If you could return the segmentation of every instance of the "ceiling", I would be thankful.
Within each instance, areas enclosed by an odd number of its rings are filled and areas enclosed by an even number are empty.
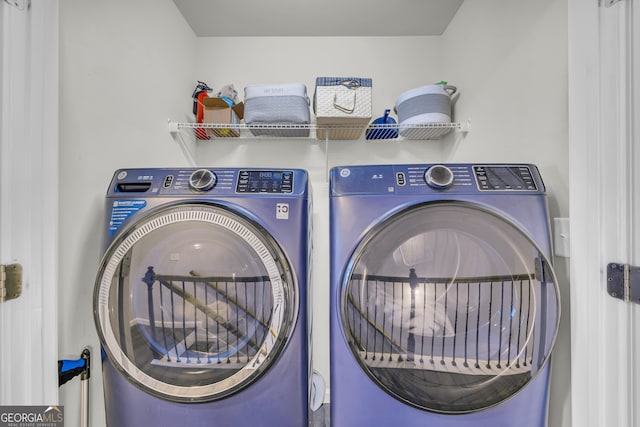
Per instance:
[[[463,2],[462,0],[300,0],[172,0],[198,37],[220,36],[408,36],[418,36],[441,35]]]

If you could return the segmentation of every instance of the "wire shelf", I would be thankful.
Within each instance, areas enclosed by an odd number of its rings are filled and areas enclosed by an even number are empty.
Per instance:
[[[355,140],[381,144],[414,140],[427,141],[440,139],[455,130],[466,135],[470,128],[470,121],[458,123],[435,123],[415,125],[397,124],[341,125],[295,124],[235,124],[176,122],[168,120],[168,129],[175,142],[179,145],[190,164],[194,166],[198,164],[198,147],[203,147],[212,142],[225,141],[252,140],[261,141],[290,140],[323,141],[325,145],[325,161],[328,174],[328,141],[333,140]]]
[[[231,124],[209,123],[185,123],[169,122],[169,130],[173,133],[179,132],[189,134],[196,141],[204,142],[218,139],[235,138],[295,138],[323,140],[328,139],[343,139],[348,140],[365,138],[371,141],[416,140],[433,140],[440,139],[454,130],[468,132],[468,123],[435,123],[412,125],[398,124],[346,125],[289,124]]]

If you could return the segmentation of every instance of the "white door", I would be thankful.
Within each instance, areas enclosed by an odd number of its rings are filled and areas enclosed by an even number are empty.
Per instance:
[[[23,268],[21,297],[0,303],[0,405],[34,405],[57,404],[57,238],[58,188],[57,184],[58,122],[58,55],[57,0],[9,0],[0,3],[0,260],[0,264],[20,264]]]
[[[615,299],[607,293],[607,264],[616,263],[640,266],[640,147],[637,140],[640,127],[640,10],[632,0],[603,0],[597,1],[569,0],[569,97],[571,178],[570,183],[571,249],[572,407],[573,425],[582,427],[619,426],[640,426],[640,413],[637,409],[637,402],[640,397],[640,371],[637,361],[640,356],[640,305]]]

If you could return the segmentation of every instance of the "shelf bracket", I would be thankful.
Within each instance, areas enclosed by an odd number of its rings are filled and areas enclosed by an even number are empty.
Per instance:
[[[611,7],[622,0],[599,0],[600,5],[602,5],[603,2],[605,6],[606,7],[608,8]]]
[[[195,143],[192,142],[191,144],[187,141],[180,130],[180,127],[178,123],[174,122],[169,119],[168,122],[168,129],[175,142],[179,145],[182,150],[184,155],[191,166],[196,166],[196,152],[197,148]]]
[[[17,264],[0,265],[0,302],[3,302],[18,298],[21,294],[22,290],[22,265],[15,263]]]
[[[24,11],[30,8],[30,0],[4,0],[6,4],[7,4],[16,8],[21,11]]]
[[[607,266],[607,292],[613,297],[628,302],[632,302],[640,304],[640,267],[632,266],[627,264],[609,263]]]

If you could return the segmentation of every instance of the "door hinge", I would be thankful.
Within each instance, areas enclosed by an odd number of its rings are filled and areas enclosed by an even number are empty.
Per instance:
[[[599,4],[601,5],[604,4],[604,6],[608,8],[611,7],[617,3],[621,1],[622,0],[599,0]]]
[[[19,264],[10,264],[8,265],[0,265],[0,302],[2,302],[18,298],[21,294],[22,290],[22,266]]]
[[[613,297],[625,301],[630,301],[636,303],[640,303],[640,267],[632,266],[625,264],[611,263],[607,265],[607,292]]]

